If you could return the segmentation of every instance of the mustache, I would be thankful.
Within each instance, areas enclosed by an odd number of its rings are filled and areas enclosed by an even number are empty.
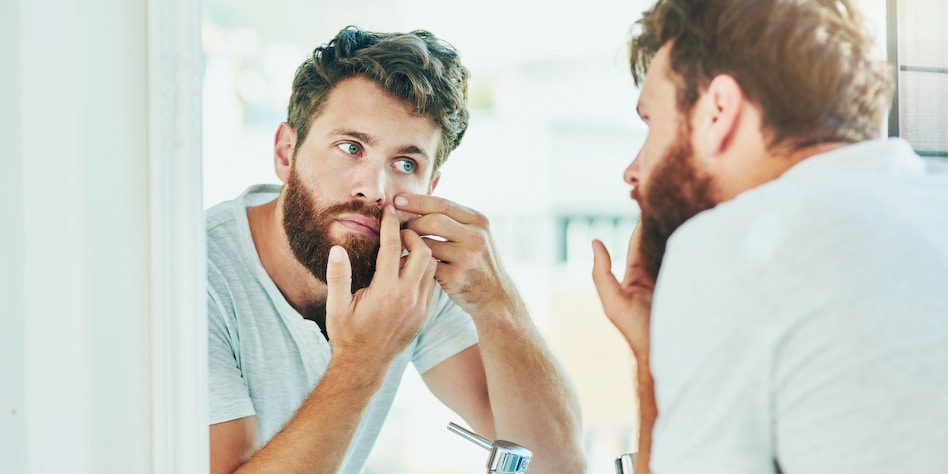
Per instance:
[[[334,215],[346,213],[352,213],[361,215],[372,219],[381,226],[382,209],[377,206],[368,205],[360,201],[350,201],[350,202],[333,205],[328,207],[323,210],[323,215]]]
[[[372,219],[377,223],[380,229],[383,212],[382,208],[374,205],[366,204],[360,201],[350,201],[350,202],[333,205],[324,208],[321,213],[324,216],[334,216],[339,214],[348,213],[359,214]],[[399,229],[404,230],[407,226],[408,222],[411,218],[402,216],[402,211],[398,211],[399,216]]]

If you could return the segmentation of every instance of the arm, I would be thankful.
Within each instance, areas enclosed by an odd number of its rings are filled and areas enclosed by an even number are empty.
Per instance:
[[[333,355],[326,374],[285,427],[242,466],[241,462],[256,448],[255,419],[251,417],[211,426],[212,472],[231,472],[238,466],[238,472],[300,472],[335,473],[339,469],[370,399],[381,386],[390,363],[416,335],[428,316],[434,288],[435,261],[419,236],[408,230],[399,232],[394,210],[388,207],[383,215],[376,273],[368,287],[351,295],[351,268],[345,250],[338,246],[331,249],[327,273],[327,331],[333,340]],[[402,240],[409,253],[402,258]]]
[[[634,464],[634,472],[641,474],[651,474],[649,463],[651,457],[652,433],[658,413],[656,404],[653,381],[647,357],[637,358],[637,391],[639,407],[639,433],[637,445],[638,449]]]
[[[283,430],[255,454],[257,443],[255,416],[212,425],[210,431],[212,473],[249,472],[308,472],[333,473],[337,471],[359,424],[363,411],[383,381],[385,369],[367,370],[353,360],[337,362],[334,356],[326,374]]]
[[[490,439],[496,439],[489,394],[487,388],[487,380],[479,346],[475,345],[453,356],[422,374],[425,384],[439,400],[463,418],[474,431]]]
[[[530,472],[539,473],[549,472],[562,473],[583,472],[585,465],[581,444],[581,420],[576,396],[565,374],[542,339],[515,287],[497,259],[490,238],[487,219],[479,213],[440,198],[424,195],[402,195],[394,200],[398,209],[420,215],[408,222],[407,227],[420,235],[436,235],[446,240],[424,239],[439,263],[435,277],[452,300],[472,316],[480,339],[479,346],[494,429],[477,428],[485,434],[520,444],[535,452]],[[425,380],[439,377],[433,374]]]
[[[654,278],[645,272],[639,259],[639,241],[641,237],[641,230],[638,226],[630,238],[625,275],[622,282],[618,281],[611,272],[611,258],[605,246],[599,241],[593,242],[594,258],[593,279],[606,315],[625,337],[636,358],[639,413],[639,426],[638,449],[634,467],[637,474],[650,474],[649,463],[651,451],[652,430],[658,414],[655,399],[653,382],[649,362],[649,328],[651,312],[651,302],[654,289]]]

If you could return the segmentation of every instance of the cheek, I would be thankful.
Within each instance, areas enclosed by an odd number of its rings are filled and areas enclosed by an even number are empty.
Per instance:
[[[640,165],[642,174],[647,175],[651,173],[659,163],[666,159],[669,154],[678,147],[682,145],[683,136],[678,133],[671,133],[671,130],[678,130],[673,127],[667,126],[662,129],[667,132],[657,134],[650,133],[643,148],[642,161]]]
[[[319,207],[323,207],[335,205],[347,202],[349,198],[338,185],[331,180],[324,180],[312,179],[302,182],[302,187],[315,206]]]
[[[389,182],[389,194],[393,197],[402,194],[428,194],[429,188],[429,181],[427,177],[417,176],[408,177],[404,175],[399,176],[397,175]]]
[[[661,157],[660,150],[652,144],[646,144],[643,148],[634,165],[636,168],[636,173],[640,182],[645,183],[652,173],[656,163],[660,160]]]

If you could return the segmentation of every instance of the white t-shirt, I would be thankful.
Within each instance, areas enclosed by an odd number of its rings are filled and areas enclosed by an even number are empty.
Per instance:
[[[251,237],[246,208],[271,201],[279,194],[280,186],[258,185],[247,189],[238,199],[219,204],[207,211],[209,351],[209,403],[211,424],[256,415],[260,443],[266,443],[287,423],[326,372],[331,356],[331,347],[314,322],[305,319],[286,301],[261,264]],[[360,473],[393,400],[404,371],[410,361],[421,374],[477,342],[477,334],[471,318],[436,287],[431,314],[419,334],[392,363],[382,386],[369,403],[339,473]],[[318,446],[313,448],[312,457],[317,460],[321,455]]]
[[[657,474],[762,474],[779,472],[775,460],[784,474],[948,474],[948,173],[914,154],[908,144],[899,140],[879,140],[852,145],[802,161],[776,180],[745,193],[689,220],[672,236],[657,284],[652,315],[651,358],[659,416],[653,434],[652,469]]]

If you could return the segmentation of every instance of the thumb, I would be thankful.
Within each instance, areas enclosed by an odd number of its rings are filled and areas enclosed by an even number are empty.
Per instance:
[[[340,308],[347,307],[350,303],[352,298],[351,287],[351,265],[346,251],[343,247],[336,245],[330,249],[327,266],[326,281],[328,290],[326,305],[327,315],[336,308]]]
[[[620,283],[613,274],[611,268],[612,264],[610,254],[602,242],[598,240],[594,240],[592,244],[593,248],[594,258],[592,277],[599,297],[604,309],[610,307],[610,303],[616,298],[620,296],[621,290]]]

